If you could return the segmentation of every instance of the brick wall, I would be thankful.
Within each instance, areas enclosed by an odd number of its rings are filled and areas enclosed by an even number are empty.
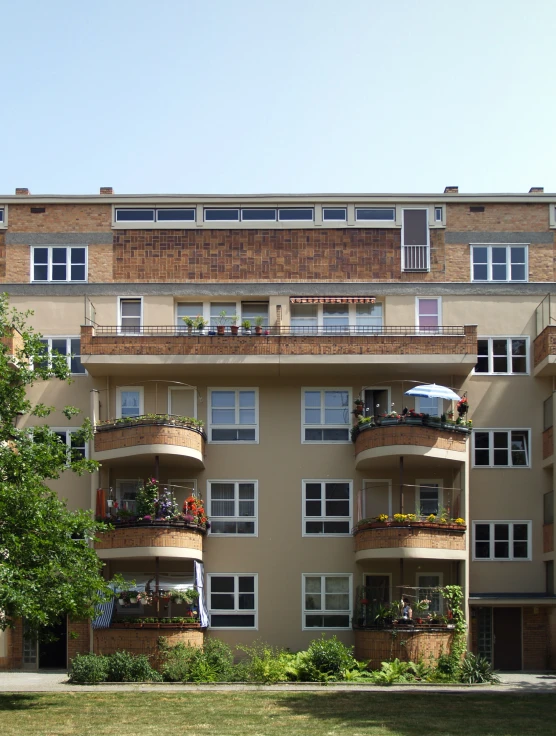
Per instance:
[[[481,213],[470,212],[470,204],[449,203],[446,208],[446,224],[448,230],[457,231],[506,231],[547,232],[549,227],[549,212],[547,204],[500,204],[480,203],[486,210]]]
[[[523,670],[544,670],[548,668],[551,648],[550,633],[548,622],[548,608],[544,607],[523,607]]]
[[[319,336],[228,336],[165,336],[95,335],[93,327],[83,326],[81,330],[81,355],[281,355],[459,355],[476,354],[477,344],[477,326],[464,326],[465,335],[391,336],[387,335]]]
[[[91,625],[89,620],[78,620],[74,621],[69,618],[68,623],[67,652],[68,654],[68,668],[77,654],[85,654],[90,652],[91,644],[90,635]]]
[[[448,550],[465,550],[465,532],[447,529],[440,527],[436,529],[421,527],[411,526],[409,527],[391,527],[364,529],[355,533],[354,541],[356,552],[371,549],[398,548],[422,548]]]
[[[419,426],[408,426],[400,423],[400,425],[381,427],[364,430],[356,437],[355,450],[356,455],[366,450],[383,447],[398,445],[404,445],[428,447],[440,450],[451,450],[461,452],[463,461],[466,448],[466,436],[445,430]]]
[[[158,444],[192,449],[204,454],[204,439],[200,433],[183,427],[176,427],[160,425],[140,425],[107,429],[95,433],[94,440],[95,452],[124,449],[137,446]]]
[[[97,535],[99,541],[94,543],[95,550],[141,547],[168,547],[187,548],[202,551],[203,545],[203,535],[195,529],[154,527],[147,526],[117,529]]]
[[[6,656],[0,658],[0,670],[15,670],[20,669],[23,665],[23,628],[22,619],[15,620],[15,628],[6,630],[7,641],[6,644]]]
[[[31,204],[9,204],[9,232],[19,232],[44,233],[53,232],[99,232],[111,230],[111,204],[44,204],[45,212],[39,214],[31,213]]]
[[[159,637],[164,636],[171,647],[180,643],[190,646],[203,647],[204,633],[199,629],[186,630],[170,629],[116,629],[109,628],[94,630],[94,640],[93,651],[97,654],[109,655],[117,651],[125,651],[135,654],[143,654],[149,656],[152,665],[158,668],[161,664],[160,651],[158,645]]]
[[[537,367],[547,356],[556,354],[556,326],[547,326],[534,341],[534,366]]]
[[[18,351],[22,349],[24,345],[22,336],[16,329],[12,329],[11,334],[6,337],[0,337],[0,344],[7,346],[7,351],[10,356],[15,356]]]
[[[5,279],[6,271],[6,252],[5,235],[5,231],[0,231],[0,283]]]
[[[417,631],[405,630],[400,627],[393,637],[392,631],[355,630],[355,657],[359,660],[370,660],[370,668],[376,669],[381,667],[381,662],[398,658],[403,661],[410,661],[417,662],[421,660],[428,664],[429,658],[437,659],[442,653],[449,654],[454,633],[446,631]]]

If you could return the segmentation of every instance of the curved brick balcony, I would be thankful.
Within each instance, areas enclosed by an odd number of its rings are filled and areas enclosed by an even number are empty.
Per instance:
[[[203,540],[205,529],[181,522],[154,522],[150,524],[146,522],[136,522],[99,534],[94,547],[100,559],[153,558],[157,557],[202,560],[203,556]]]
[[[533,345],[534,365],[534,376],[556,376],[556,325],[550,325],[545,327],[542,331],[536,338]]]
[[[167,639],[168,645],[173,646],[180,644],[196,647],[202,647],[204,639],[204,630],[197,626],[179,628],[175,627],[165,627],[165,629],[136,627],[122,628],[113,626],[105,629],[95,629],[93,633],[93,649],[96,654],[107,655],[123,650],[136,655],[140,654],[147,655],[155,668],[160,668],[162,662],[159,644],[159,640],[161,635]]]
[[[442,654],[450,651],[454,634],[452,630],[437,631],[410,629],[405,630],[400,628],[398,637],[395,633],[396,629],[387,631],[356,629],[354,633],[355,657],[360,660],[370,660],[370,668],[379,668],[383,661],[398,658],[404,661],[423,661],[428,662],[431,657],[435,660]]]
[[[463,464],[467,458],[467,449],[466,442],[469,432],[467,428],[448,425],[431,426],[406,424],[404,421],[393,425],[369,426],[359,431],[355,440],[355,466],[357,470],[369,469],[380,459],[398,458],[399,456],[410,457],[425,460],[430,459]]]
[[[462,560],[466,558],[466,525],[419,522],[385,522],[387,523],[371,522],[360,526],[354,530],[355,552],[356,561],[371,559],[402,558],[437,559]]]
[[[93,459],[100,461],[128,458],[135,456],[164,455],[175,455],[187,460],[187,464],[192,468],[204,468],[205,444],[204,434],[199,428],[163,419],[144,419],[128,424],[114,423],[99,425],[95,428]]]

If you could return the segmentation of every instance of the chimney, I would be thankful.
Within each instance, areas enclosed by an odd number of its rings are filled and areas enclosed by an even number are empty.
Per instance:
[[[458,194],[459,190],[459,186],[446,186],[444,190],[445,195],[446,194]]]
[[[529,191],[530,194],[539,194],[544,193],[544,187],[531,187]]]
[[[30,195],[30,192],[28,188],[16,188],[15,190],[15,194],[18,195]]]
[[[100,195],[113,195],[113,188],[111,187],[100,187]]]

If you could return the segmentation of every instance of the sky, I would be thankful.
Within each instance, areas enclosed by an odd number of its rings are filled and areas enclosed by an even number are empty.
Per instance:
[[[556,193],[556,0],[114,0],[29,0],[3,3],[0,54],[2,85],[0,194],[13,194],[16,187],[28,187],[33,194],[97,194],[100,186],[113,186],[116,193],[358,193],[443,192],[445,185],[458,185],[460,192],[527,192],[532,185]]]

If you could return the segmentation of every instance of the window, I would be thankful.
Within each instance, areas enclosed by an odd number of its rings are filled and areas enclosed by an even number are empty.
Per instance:
[[[291,304],[291,327],[298,332],[310,334],[317,331],[318,323],[318,305],[314,304]]]
[[[68,460],[75,462],[88,457],[87,443],[83,438],[80,429],[54,428],[52,430],[59,438],[62,444],[65,444],[67,448]]]
[[[351,491],[352,481],[303,481],[303,501],[304,507],[303,536],[322,535],[349,535],[352,526]]]
[[[4,224],[5,220],[4,215],[4,208],[0,208],[0,223],[3,224]]]
[[[346,389],[307,389],[302,391],[303,442],[349,442],[350,418],[350,391]]]
[[[210,303],[210,317],[209,324],[211,329],[215,329],[218,325],[222,323],[228,327],[231,323],[231,317],[236,316],[237,306],[235,302],[225,303],[218,303]],[[221,317],[222,312],[225,312],[225,317]]]
[[[125,333],[135,333],[140,331],[142,324],[142,297],[137,297],[133,298],[119,298],[119,316],[118,314],[120,332]]]
[[[258,442],[258,393],[256,389],[209,389],[209,415],[210,419],[209,438],[211,442]]]
[[[479,339],[477,347],[477,363],[475,367],[475,373],[495,374],[524,375],[528,373],[528,338],[509,338],[492,337]]]
[[[527,246],[523,245],[472,245],[471,249],[472,265],[472,281],[527,281],[528,277],[527,260]]]
[[[87,278],[87,248],[82,246],[47,246],[43,247],[32,247],[32,281],[55,281],[64,282],[71,281],[84,282]]]
[[[478,561],[485,560],[499,560],[522,561],[531,560],[531,521],[500,522],[496,521],[477,521],[473,523],[474,541],[474,554],[473,559]]]
[[[321,575],[309,574],[303,574],[303,629],[349,629],[351,620],[352,578],[351,574],[325,574]]]
[[[269,326],[269,307],[268,302],[242,302],[241,307],[241,321],[248,320],[254,325],[257,318],[260,317],[263,319],[263,326]]]
[[[323,207],[322,211],[322,215],[323,221],[346,221],[347,217],[347,212],[346,208],[331,208]]]
[[[199,316],[203,316],[203,302],[197,303],[178,303],[176,312],[177,318],[177,325],[186,330],[185,324],[182,318],[187,317],[194,319]]]
[[[257,512],[256,508],[257,498],[257,485],[255,481],[208,481],[208,505],[211,522],[210,535],[257,535]]]
[[[350,317],[349,319],[349,304],[323,304],[323,325],[324,331],[341,332],[343,327],[347,328],[349,332]]]
[[[434,612],[441,613],[443,609],[443,598],[439,589],[442,584],[442,575],[437,573],[430,573],[426,574],[417,574],[418,596],[418,601],[429,600],[429,612]],[[415,618],[417,612],[413,611],[413,617]]]
[[[383,320],[383,305],[379,303],[333,304],[314,304],[292,303],[290,309],[290,324],[294,332],[305,334],[318,334],[320,330],[334,334],[351,331],[354,326],[362,333],[378,331],[382,328]]]
[[[395,221],[395,208],[362,208],[356,207],[355,211],[356,217],[356,221]]]
[[[356,304],[356,325],[362,332],[375,331],[373,330],[380,331],[383,325],[383,306],[381,303]]]
[[[417,327],[423,331],[433,331],[441,325],[441,298],[417,298]]]
[[[402,213],[402,271],[429,271],[429,244],[428,209],[404,209]]]
[[[443,413],[443,403],[442,399],[427,397],[415,397],[415,411],[418,413],[428,414],[432,416],[436,416],[440,417]]]
[[[276,209],[245,208],[241,210],[241,217],[242,221],[276,221],[277,217],[277,213]]]
[[[206,222],[225,221],[239,221],[239,209],[204,208],[204,218]]]
[[[313,221],[314,217],[314,212],[313,208],[282,208],[278,210],[278,219],[281,221]]]
[[[435,207],[435,222],[439,222],[441,223],[443,219],[443,211],[442,207]]]
[[[50,357],[54,353],[61,355],[66,356],[68,366],[72,374],[79,374],[84,375],[86,371],[81,362],[80,355],[80,338],[74,337],[49,337],[49,338],[40,339]]]
[[[139,488],[144,484],[141,480],[116,480],[116,499],[119,505],[119,508],[135,513],[136,509],[136,499]]]
[[[115,213],[115,222],[121,222],[195,222],[195,208],[116,208]]]
[[[117,414],[118,418],[141,416],[144,414],[144,395],[143,386],[133,386],[129,387],[123,386],[117,388],[116,394]]]
[[[474,467],[529,467],[529,430],[523,429],[516,430],[474,430],[473,435]]]
[[[417,481],[418,496],[417,503],[418,513],[422,516],[427,516],[431,514],[437,515],[442,505],[442,488],[437,481]]]
[[[231,628],[248,629],[257,629],[257,574],[208,574],[208,599],[210,620],[212,629],[227,629]]]

